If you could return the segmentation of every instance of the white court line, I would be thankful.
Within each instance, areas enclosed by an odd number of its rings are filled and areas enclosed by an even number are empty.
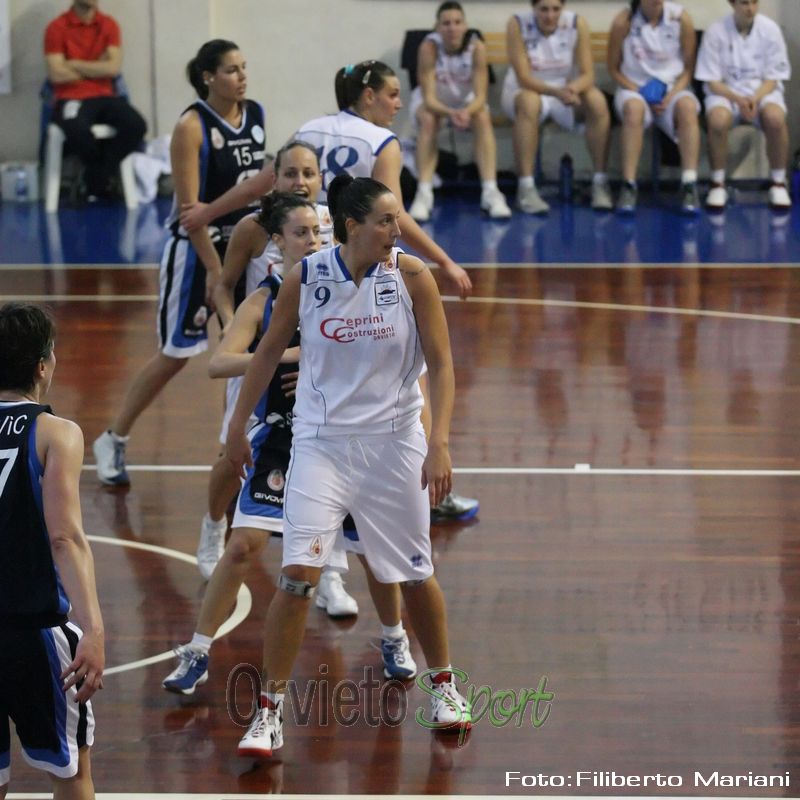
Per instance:
[[[197,566],[197,561],[196,557],[176,550],[142,542],[123,540],[102,536],[88,535],[87,538],[92,542],[147,551],[185,562]],[[219,629],[214,637],[215,641],[234,629],[246,619],[252,609],[252,595],[246,584],[242,583],[236,598],[236,604],[232,614]],[[104,670],[104,676],[133,670],[138,668],[165,661],[174,657],[173,649],[147,658],[111,667]]]
[[[800,324],[800,318],[699,309],[575,301],[547,299],[489,297],[471,297],[464,301],[457,297],[447,295],[442,297],[444,302],[550,307],[585,308],[589,309],[617,311],[632,313],[649,313],[669,315],[690,316],[776,323],[794,325]],[[0,295],[0,300],[20,302],[154,302],[158,300],[158,295]]]
[[[97,793],[96,800],[264,800],[266,794],[196,793]],[[459,800],[508,800],[509,795],[482,795],[478,796],[460,795],[437,795],[438,800],[448,800],[452,798]],[[7,800],[51,800],[53,793],[10,793]],[[586,800],[586,795],[577,796],[537,795],[532,793],[523,795],[531,800]],[[404,795],[400,794],[386,795],[370,793],[369,798],[391,798],[395,800],[430,800],[430,795]],[[684,797],[671,795],[668,800],[742,800],[742,798],[721,797],[707,798],[700,796]],[[349,800],[353,795],[314,794],[314,800]],[[308,800],[309,794],[282,794],[286,800]],[[664,800],[665,795],[657,796],[636,795],[637,800]],[[602,795],[607,800],[630,800],[630,796],[609,795]],[[748,796],[746,800],[774,800],[774,798]],[[498,767],[498,775],[502,774]]]
[[[471,297],[464,300],[454,296],[443,296],[441,300],[449,302],[512,305],[522,305],[579,308],[633,312],[644,312],[648,313],[706,317],[755,321],[762,321],[794,325],[800,323],[800,318],[700,309],[605,303],[600,303],[585,301],[575,301],[525,298]]]
[[[639,262],[493,262],[458,262],[462,267],[475,270],[508,269],[533,269],[537,268],[550,270],[601,269],[745,269],[788,269],[792,270],[800,268],[800,263],[794,262]],[[38,263],[20,263],[0,264],[0,271],[26,271],[111,270],[159,270],[159,263],[144,262],[129,264],[88,264],[56,263],[52,264]],[[429,268],[438,269],[438,264],[428,263]]]
[[[40,302],[44,303],[51,302],[154,302],[158,300],[158,295],[114,295],[94,294],[90,295],[72,294],[15,295],[5,294],[0,296],[3,301],[23,302],[27,303],[34,302]]]
[[[714,469],[692,468],[614,468],[594,467],[584,464],[577,464],[572,467],[459,467],[453,468],[453,474],[470,475],[506,475],[510,476],[543,475],[610,476],[694,477],[800,477],[800,469]],[[127,471],[162,473],[203,473],[212,471],[210,465],[133,465],[127,464]],[[83,471],[93,471],[97,468],[92,464],[83,464]],[[185,557],[193,563],[197,560],[190,556]],[[110,540],[119,544],[118,540]]]

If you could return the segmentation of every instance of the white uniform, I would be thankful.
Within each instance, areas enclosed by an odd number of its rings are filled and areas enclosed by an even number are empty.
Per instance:
[[[565,9],[561,13],[556,30],[550,35],[543,34],[538,27],[533,10],[516,16],[531,70],[535,77],[550,85],[564,87],[576,74],[575,52],[578,40],[577,13]],[[563,104],[559,99],[549,95],[543,95],[540,117],[540,123],[552,118],[563,128],[570,130],[575,126],[574,109]],[[511,67],[506,73],[502,89],[501,104],[504,112],[511,120],[515,118],[515,99],[521,89],[516,71]]]
[[[321,566],[327,559],[344,516],[351,512],[370,567],[381,582],[420,580],[432,575],[427,492],[421,489],[420,477],[427,446],[419,417],[423,401],[417,381],[424,361],[411,301],[397,267],[398,249],[386,261],[372,266],[357,287],[340,256],[339,246],[303,259],[299,312],[302,345],[299,380],[293,418],[293,441],[284,508],[284,566],[298,564]]]
[[[268,239],[267,245],[261,253],[250,260],[245,269],[246,283],[246,297],[253,293],[267,276],[274,273],[283,276],[283,260],[279,249],[274,242]],[[230,419],[233,413],[243,380],[242,376],[227,379],[226,388],[225,411],[223,418],[219,439],[221,444],[225,444],[227,440],[227,433]],[[317,202],[315,205],[320,224],[320,248],[330,248],[333,244],[333,224],[327,204]]]
[[[684,9],[680,4],[666,0],[661,18],[655,26],[651,25],[639,9],[632,17],[629,32],[623,43],[621,70],[624,76],[641,87],[653,79],[663,81],[669,91],[685,68],[681,43],[681,19]],[[684,97],[694,98],[698,114],[700,110],[700,102],[690,90],[684,90],[674,95],[665,111],[655,117],[656,125],[676,142],[677,136],[674,118],[675,105]],[[619,87],[615,93],[614,104],[618,117],[622,119],[625,105],[631,99],[645,104],[645,129],[653,123],[653,112],[640,93]]]
[[[293,138],[311,144],[316,150],[319,158],[323,181],[319,199],[323,203],[327,198],[327,189],[334,177],[345,172],[355,177],[371,177],[378,156],[383,148],[397,137],[388,129],[375,125],[349,110],[345,110],[333,115],[329,115],[309,121],[302,126]]]
[[[468,34],[469,40],[461,53],[447,53],[441,35],[437,32],[432,32],[426,36],[424,41],[432,41],[436,47],[435,82],[435,95],[440,102],[452,109],[460,109],[470,104],[475,97],[474,92],[473,74],[474,70],[473,60],[476,43],[479,39],[475,33]],[[416,86],[412,92],[409,113],[412,119],[416,121],[416,112],[424,102],[421,86]]]
[[[734,92],[745,97],[750,97],[766,80],[775,80],[777,84],[775,90],[760,100],[759,109],[770,103],[777,105],[786,111],[783,81],[792,77],[785,40],[778,24],[761,14],[755,16],[752,28],[748,35],[742,36],[736,28],[734,14],[712,23],[704,35],[698,55],[695,78],[704,82],[706,112],[717,106],[729,107],[737,122],[740,117],[739,108],[726,98],[712,93],[707,82],[722,81]]]

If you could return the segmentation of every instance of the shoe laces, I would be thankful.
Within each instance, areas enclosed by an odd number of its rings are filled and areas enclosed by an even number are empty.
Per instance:
[[[247,735],[253,737],[261,737],[265,735],[268,725],[268,721],[269,709],[265,708],[258,709],[253,721],[251,724]]]

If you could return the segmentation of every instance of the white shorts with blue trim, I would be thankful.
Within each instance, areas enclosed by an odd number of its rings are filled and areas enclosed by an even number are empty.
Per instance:
[[[625,105],[630,101],[643,103],[644,107],[644,129],[648,129],[653,123],[677,144],[678,139],[677,128],[675,122],[675,107],[680,100],[685,97],[690,97],[694,102],[698,115],[701,109],[700,102],[694,93],[687,89],[677,92],[670,101],[663,113],[655,114],[652,109],[639,92],[618,87],[614,96],[614,107],[619,120],[623,119]]]
[[[433,574],[429,531],[430,511],[427,491],[421,488],[421,471],[427,448],[421,424],[417,420],[412,428],[402,433],[320,438],[295,438],[286,486],[283,565],[324,566],[333,548],[343,521],[348,513],[352,514],[367,562],[376,578],[383,583],[423,580]]]

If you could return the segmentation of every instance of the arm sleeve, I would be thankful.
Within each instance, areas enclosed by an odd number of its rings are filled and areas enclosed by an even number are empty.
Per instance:
[[[724,70],[719,56],[723,48],[723,43],[715,25],[708,30],[702,39],[698,54],[694,78],[701,81],[724,81]]]
[[[765,80],[776,80],[781,81],[788,80],[791,76],[791,68],[789,60],[785,41],[782,33],[780,29],[776,24],[770,32],[769,37],[765,39],[767,46],[767,51],[764,55],[765,70],[763,76]]]
[[[54,20],[46,27],[44,38],[44,51],[46,55],[64,53],[64,48],[63,27],[58,24],[58,20]]]

